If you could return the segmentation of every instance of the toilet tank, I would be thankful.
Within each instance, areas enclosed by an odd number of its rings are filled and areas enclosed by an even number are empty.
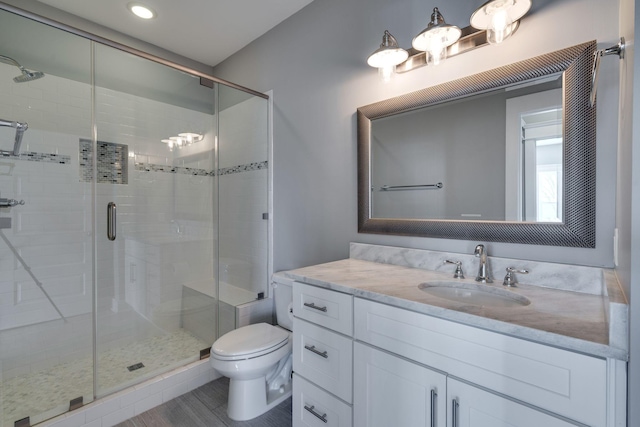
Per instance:
[[[272,282],[276,316],[276,321],[278,325],[292,331],[293,324],[292,307],[292,286],[294,280],[286,277],[281,273],[274,273],[272,277]]]

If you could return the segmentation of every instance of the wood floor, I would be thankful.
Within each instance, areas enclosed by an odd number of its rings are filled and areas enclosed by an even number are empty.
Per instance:
[[[292,407],[291,398],[286,400],[275,408],[259,417],[249,421],[239,422],[228,419],[227,412],[228,378],[223,377],[201,387],[117,425],[116,427],[157,427],[174,426],[195,427],[199,426],[214,427],[236,426],[251,427],[288,427],[292,425],[291,411]]]

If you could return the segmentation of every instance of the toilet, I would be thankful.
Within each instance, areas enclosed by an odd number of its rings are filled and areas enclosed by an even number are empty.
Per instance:
[[[291,395],[292,349],[292,331],[293,318],[291,313],[292,301],[292,280],[276,272],[272,279],[277,325],[258,323],[239,328],[227,333],[215,341],[211,347],[210,360],[212,367],[221,374],[230,379],[227,414],[232,420],[241,421],[252,419],[266,412],[280,403]]]

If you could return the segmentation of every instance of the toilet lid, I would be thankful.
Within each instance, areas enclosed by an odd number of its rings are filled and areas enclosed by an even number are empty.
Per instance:
[[[289,338],[289,333],[278,327],[265,323],[256,324],[245,326],[227,333],[214,342],[211,351],[217,355],[225,357],[236,357],[265,351],[273,347],[278,347]]]

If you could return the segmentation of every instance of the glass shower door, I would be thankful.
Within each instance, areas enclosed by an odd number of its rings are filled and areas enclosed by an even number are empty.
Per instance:
[[[216,337],[217,289],[214,272],[216,232],[214,225],[215,153],[216,143],[215,90],[200,84],[199,78],[106,46],[95,45],[95,97],[97,141],[86,141],[87,157],[95,160],[96,181],[97,357],[97,395],[102,396],[198,359],[201,350],[209,348]]]
[[[219,135],[218,154],[219,196],[218,200],[219,256],[219,284],[220,306],[219,331],[221,335],[239,326],[236,322],[241,319],[237,307],[267,296],[269,278],[268,273],[269,240],[268,221],[269,204],[268,197],[269,140],[268,135],[268,100],[230,87],[219,85]]]
[[[15,422],[28,417],[32,425],[65,412],[75,403],[93,401],[93,270],[92,185],[81,179],[79,172],[79,140],[92,137],[90,43],[79,37],[7,12],[0,11],[0,119],[6,124],[0,127],[0,263],[0,426],[13,426]],[[15,122],[25,123],[27,127],[17,148]],[[31,74],[21,73],[16,62],[30,70]]]

